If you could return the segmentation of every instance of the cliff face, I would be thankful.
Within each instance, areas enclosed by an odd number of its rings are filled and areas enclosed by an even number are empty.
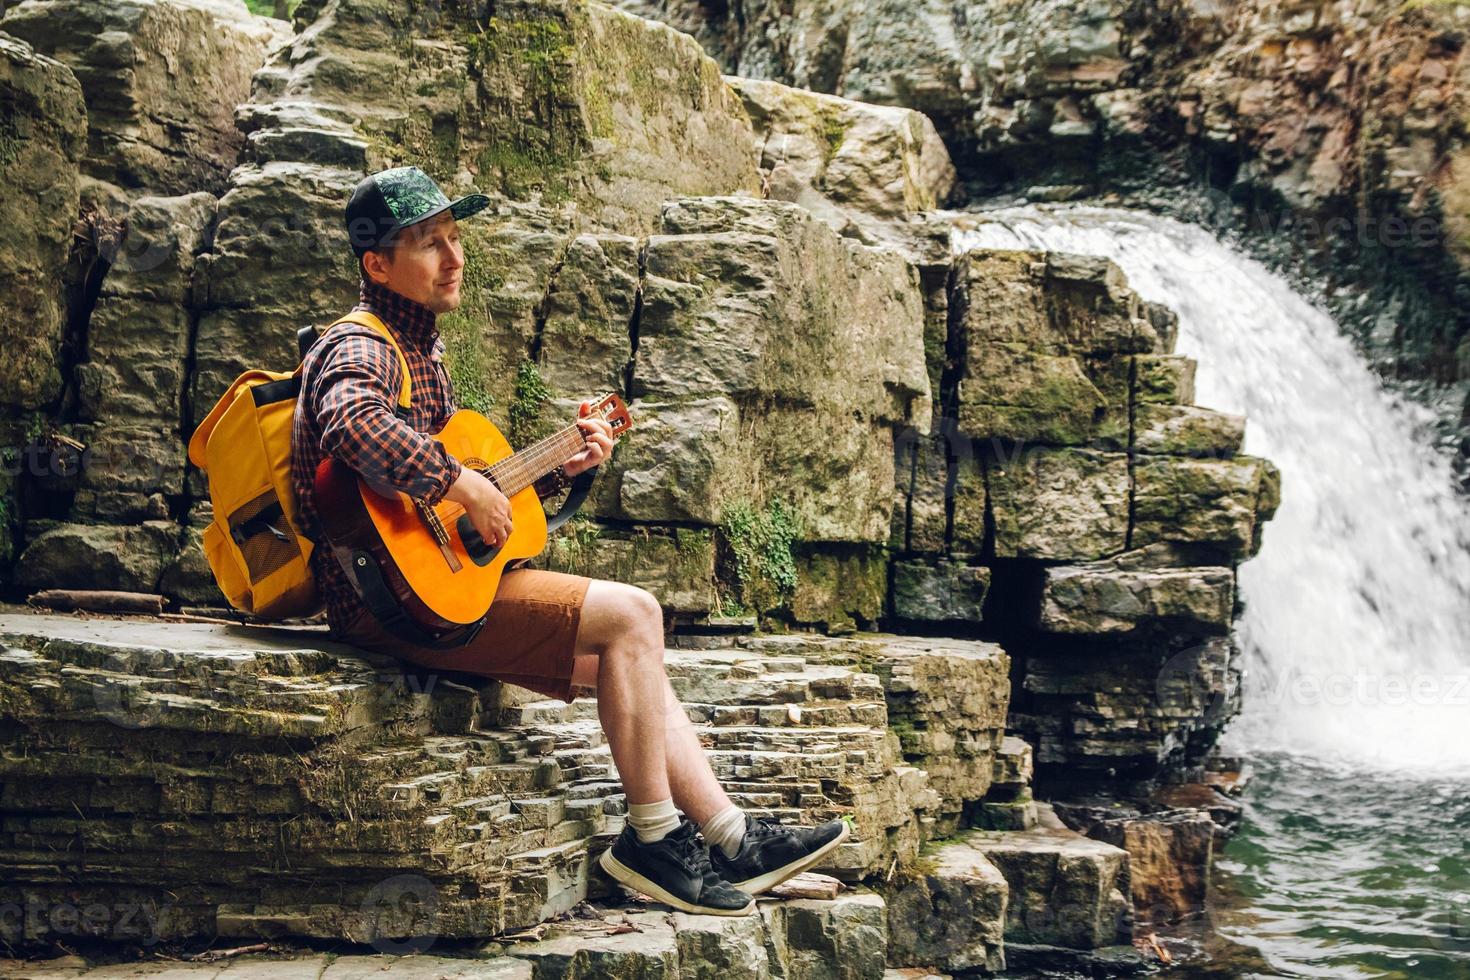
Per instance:
[[[1465,291],[1466,251],[1465,7],[1455,4],[1387,5],[1347,0],[1231,0],[1221,3],[1054,0],[902,4],[879,0],[801,0],[794,4],[646,4],[630,0],[622,6],[693,32],[727,70],[872,102],[913,107],[930,116],[950,149],[970,200],[998,194],[1046,201],[1103,197],[1171,211],[1236,233],[1269,256],[1303,267],[1335,302],[1337,312],[1388,376],[1446,384],[1455,422],[1470,379],[1469,323],[1457,298]],[[1371,301],[1364,306],[1351,298],[1366,287]]]
[[[1174,314],[1139,299],[1112,263],[1073,255],[978,250],[952,257],[943,204],[958,178],[940,133],[968,146],[956,120],[1015,96],[1001,64],[985,84],[936,72],[921,42],[934,17],[852,22],[845,51],[884,49],[892,68],[837,69],[812,11],[805,39],[768,63],[798,81],[865,79],[863,94],[918,103],[933,116],[726,75],[689,35],[595,2],[409,6],[380,0],[307,2],[290,38],[224,2],[25,0],[0,22],[10,66],[2,129],[27,133],[25,156],[0,157],[0,190],[22,196],[53,171],[57,207],[24,242],[0,242],[51,319],[25,342],[27,383],[6,394],[6,585],[17,598],[51,586],[158,592],[179,610],[220,606],[198,539],[211,514],[204,479],[184,461],[186,435],[244,367],[294,364],[296,327],[328,321],[356,300],[356,274],[339,215],[362,173],[409,163],[426,168],[451,193],[485,190],[495,206],[462,226],[468,263],[462,308],[440,319],[457,397],[524,444],[570,415],[579,399],[613,389],[629,400],[636,426],[600,475],[591,501],[542,556],[547,566],[633,582],[655,592],[674,621],[703,630],[892,631],[967,636],[915,663],[858,642],[792,640],[821,681],[793,701],[864,729],[823,735],[860,753],[831,771],[806,767],[790,733],[715,731],[744,722],[780,729],[779,703],[753,696],[730,661],[688,668],[692,691],[709,675],[710,737],[732,754],[728,776],[750,776],[752,806],[855,813],[863,833],[838,870],[856,879],[915,862],[919,845],[972,826],[1041,835],[1017,858],[1006,842],[981,842],[1010,880],[1052,880],[1068,862],[1038,829],[1030,782],[1053,798],[1106,789],[1146,800],[1159,784],[1199,779],[1216,734],[1237,709],[1234,566],[1257,552],[1280,491],[1274,466],[1239,452],[1245,420],[1193,406],[1193,362],[1173,354]],[[1106,945],[1118,930],[1118,855],[1107,850],[1085,895],[1086,923],[1021,921],[954,938],[954,963],[992,958],[999,928],[1017,942]],[[617,806],[596,795],[580,815],[539,827],[536,848],[569,844],[571,893],[586,893],[585,848]],[[26,728],[75,706],[38,693],[35,657],[7,663],[6,723]],[[501,878],[486,878],[480,932],[536,921],[562,899],[507,898]],[[949,854],[968,900],[994,912],[994,878],[966,853]],[[494,838],[496,819],[460,813],[448,847]],[[171,48],[187,30],[210,34],[217,70]],[[1069,47],[1076,79],[1091,76],[1101,27]],[[517,733],[535,720],[496,703],[479,720]],[[920,904],[961,887],[942,874],[902,900]],[[780,639],[753,638],[744,660],[783,657]],[[159,663],[135,656],[119,669],[147,687]],[[1034,147],[1019,130],[989,148],[996,155]],[[209,916],[231,901],[204,897],[190,915]],[[792,758],[762,775],[772,744]],[[575,747],[532,737],[527,753]],[[351,935],[337,920],[308,935]],[[33,807],[44,820],[56,798],[39,794]]]

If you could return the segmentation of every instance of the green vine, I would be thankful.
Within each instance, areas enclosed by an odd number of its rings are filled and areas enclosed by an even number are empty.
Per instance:
[[[742,501],[725,508],[721,528],[722,537],[729,553],[738,594],[738,606],[759,612],[777,608],[790,600],[797,586],[797,570],[793,544],[800,538],[802,531],[798,513],[782,500],[773,500],[761,511]],[[735,605],[725,606],[722,599],[722,612],[732,613]]]
[[[532,440],[543,409],[552,394],[551,390],[542,379],[535,364],[530,361],[523,361],[518,367],[509,411],[510,441],[515,448],[522,448]]]

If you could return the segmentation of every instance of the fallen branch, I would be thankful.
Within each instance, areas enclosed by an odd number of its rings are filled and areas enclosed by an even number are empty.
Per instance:
[[[768,895],[783,899],[803,899],[834,900],[843,887],[842,883],[834,877],[805,871],[770,889]]]
[[[211,962],[222,959],[248,953],[269,951],[270,947],[268,943],[259,943],[250,945],[223,950],[207,950],[199,953],[182,956],[182,960],[201,962]]]
[[[65,611],[77,610],[97,612],[124,612],[157,615],[162,613],[164,600],[162,595],[117,591],[50,589],[31,594],[26,601],[31,605]]]

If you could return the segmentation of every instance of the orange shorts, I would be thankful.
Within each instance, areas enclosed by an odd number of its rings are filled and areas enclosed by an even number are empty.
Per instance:
[[[582,605],[591,580],[587,577],[539,569],[517,568],[503,573],[484,628],[468,645],[442,650],[412,644],[384,632],[366,608],[335,638],[349,644],[392,656],[422,667],[461,671],[485,676],[530,689],[561,701],[573,700],[571,679]]]

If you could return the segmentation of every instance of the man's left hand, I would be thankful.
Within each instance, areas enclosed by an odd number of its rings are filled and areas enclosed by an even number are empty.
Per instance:
[[[564,472],[569,476],[574,476],[603,462],[611,453],[614,441],[610,425],[604,419],[588,417],[592,410],[591,402],[585,401],[580,404],[577,425],[582,429],[586,443],[584,449],[572,457],[563,464]]]

